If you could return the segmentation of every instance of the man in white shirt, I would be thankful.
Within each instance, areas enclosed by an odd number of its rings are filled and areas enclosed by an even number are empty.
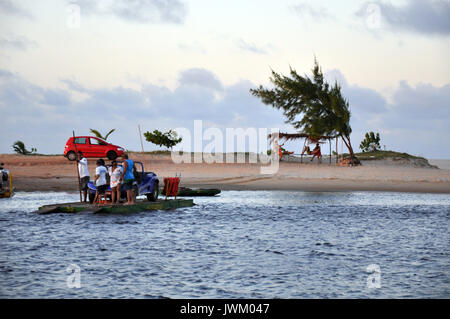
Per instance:
[[[90,180],[90,175],[88,169],[87,163],[87,159],[83,157],[83,156],[82,152],[78,152],[80,160],[78,162],[78,168],[80,177],[81,187],[82,192],[83,190],[84,198],[84,202],[88,201],[87,200],[87,196],[88,184]]]
[[[95,182],[97,191],[95,196],[94,203],[100,202],[101,197],[105,197],[105,193],[108,185],[106,177],[107,171],[106,167],[104,165],[104,161],[103,159],[99,159],[98,161],[97,159],[97,165],[95,175]]]

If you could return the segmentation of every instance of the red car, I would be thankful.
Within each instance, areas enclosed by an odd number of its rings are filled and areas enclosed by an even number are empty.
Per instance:
[[[76,158],[76,151],[83,153],[84,157],[89,158],[93,158],[97,157],[99,158],[106,157],[111,160],[113,160],[120,156],[124,156],[124,150],[122,147],[107,143],[106,141],[97,137],[87,136],[70,137],[65,146],[64,155],[66,157],[73,162]]]

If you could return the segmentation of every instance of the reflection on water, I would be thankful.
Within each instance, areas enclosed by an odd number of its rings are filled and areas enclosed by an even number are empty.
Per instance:
[[[394,193],[342,192],[317,193],[274,191],[225,191],[217,198],[195,198],[196,206],[172,211],[158,211],[133,214],[95,215],[91,213],[40,215],[33,213],[39,206],[52,203],[78,201],[79,194],[55,193],[17,193],[13,198],[0,200],[0,298],[35,298],[46,297],[83,298],[88,297],[143,298],[349,298],[450,297],[450,256],[449,245],[450,195]],[[80,267],[80,288],[68,288],[67,279],[70,275],[66,270],[71,263]],[[371,275],[366,268],[374,264],[379,266],[380,288],[368,288],[367,282]]]

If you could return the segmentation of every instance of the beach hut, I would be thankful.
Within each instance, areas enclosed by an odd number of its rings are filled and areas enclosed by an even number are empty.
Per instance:
[[[328,141],[329,145],[330,152],[329,159],[331,165],[332,150],[331,152],[331,140],[336,138],[336,163],[338,163],[338,135],[330,136],[321,136],[313,137],[308,134],[304,133],[286,133],[278,132],[278,140],[290,141],[304,139],[303,147],[301,149],[302,153],[298,154],[292,154],[295,155],[300,155],[302,163],[303,161],[303,150],[306,144],[306,141],[309,139],[311,143],[326,143],[323,141]],[[273,134],[269,134],[268,137],[272,143]]]

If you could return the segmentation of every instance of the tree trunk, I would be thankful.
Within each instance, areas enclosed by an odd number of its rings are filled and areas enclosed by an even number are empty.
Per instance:
[[[352,149],[350,138],[349,136],[342,136],[342,138],[348,149],[350,154],[350,158],[348,164],[351,166],[357,165],[361,165],[361,163],[354,154],[353,147]]]
[[[349,151],[350,155],[351,158],[355,157],[354,156],[353,148],[352,148],[349,136],[342,136],[342,138],[345,144]]]

